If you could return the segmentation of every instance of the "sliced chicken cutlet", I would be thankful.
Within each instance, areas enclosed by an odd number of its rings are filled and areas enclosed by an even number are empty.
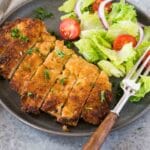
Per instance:
[[[1,31],[1,36],[5,38],[6,37],[8,36],[11,37],[5,40],[7,41],[5,46],[3,46],[0,56],[0,71],[1,75],[7,79],[10,79],[14,73],[16,69],[19,65],[23,59],[25,55],[27,50],[35,45],[35,44],[39,39],[41,35],[42,32],[46,32],[46,30],[45,26],[42,21],[36,19],[32,19],[27,18],[16,21],[16,23],[12,23],[13,25],[11,26],[11,22],[5,29],[5,26],[2,33]],[[4,42],[5,44],[5,41]]]
[[[93,89],[89,97],[86,102],[86,103],[82,111],[82,118],[87,122],[91,124],[96,125],[100,124],[100,123],[109,112],[110,111],[109,107],[109,103],[111,96],[111,84],[107,75],[102,71],[99,76]]]
[[[20,23],[22,20],[20,19],[18,19],[10,23],[5,23],[4,26],[3,25],[1,29],[0,27],[0,56],[2,52],[5,51],[10,44],[11,43],[17,41],[15,40],[19,40],[17,39],[12,37],[11,34],[11,30],[16,27],[16,25]]]
[[[45,112],[46,112],[54,116],[59,117],[61,113],[62,108],[64,105],[73,87],[73,86],[76,82],[79,74],[79,70],[80,70],[82,65],[81,64],[83,63],[82,58],[78,57],[77,55],[73,55],[66,64],[65,66],[65,70],[63,72],[59,77],[57,81],[50,91],[50,92],[46,98],[43,104],[41,109]]]
[[[34,47],[30,48],[26,53],[27,54],[22,62],[19,66],[19,67],[15,73],[10,83],[11,87],[16,91],[19,93],[21,93],[22,90],[20,89],[23,89],[24,83],[25,82],[31,79],[31,78],[37,69],[40,64],[42,64],[46,57],[49,53],[50,51],[54,49],[55,39],[56,41],[55,37],[52,36],[48,33],[44,32],[41,34],[41,38],[40,41],[36,43]]]
[[[63,43],[62,41],[56,41],[55,50],[50,53],[43,64],[43,65],[40,66],[35,74],[32,78],[31,81],[25,83],[22,100],[22,110],[29,113],[39,113],[39,110],[42,104],[50,89],[54,84],[58,77],[61,73],[63,70],[64,66],[68,60],[72,55],[74,52],[71,50],[66,48]]]
[[[79,75],[77,81],[73,87],[71,93],[70,93],[67,101],[65,105],[62,110],[61,115],[62,116],[58,117],[57,121],[63,124],[69,125],[72,126],[76,126],[80,117],[82,109],[94,85],[99,74],[99,71],[97,67],[92,64],[89,63],[82,59],[83,63],[79,63],[78,66],[77,68],[76,66],[76,71],[80,72],[79,73]]]

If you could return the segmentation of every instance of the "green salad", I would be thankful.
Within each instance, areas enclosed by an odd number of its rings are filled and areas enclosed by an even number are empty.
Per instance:
[[[89,62],[95,64],[102,70],[106,72],[109,76],[113,76],[117,78],[124,77],[134,65],[143,53],[150,45],[150,26],[146,26],[142,25],[138,22],[137,15],[136,11],[133,5],[126,3],[125,0],[120,0],[120,2],[116,2],[112,0],[66,0],[58,9],[64,13],[63,17],[61,15],[60,32],[61,36],[66,40],[72,41],[77,48],[80,54]],[[150,76],[141,76],[140,82],[141,84],[141,88],[131,100],[135,102],[139,101],[146,93],[150,92]]]

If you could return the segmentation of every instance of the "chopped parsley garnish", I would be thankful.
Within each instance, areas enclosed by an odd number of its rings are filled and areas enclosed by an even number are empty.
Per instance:
[[[74,46],[74,44],[70,41],[65,41],[64,43],[67,47],[68,48],[73,48]]]
[[[60,57],[62,58],[66,55],[65,54],[64,52],[60,50],[56,50],[56,54]]]
[[[34,12],[35,19],[36,18],[37,18],[41,20],[48,19],[46,18],[50,18],[54,15],[52,13],[47,11],[47,10],[42,7],[37,8]]]
[[[19,38],[20,36],[20,30],[16,28],[15,28],[11,30],[11,37],[15,38]]]
[[[105,91],[101,91],[100,94],[100,101],[103,102],[105,101]]]
[[[17,28],[15,28],[11,30],[11,37],[22,40],[24,42],[28,42],[29,40],[30,39],[26,36],[22,34],[21,33],[19,29]]]
[[[32,55],[33,52],[39,52],[39,49],[37,48],[31,48],[27,50],[26,53],[26,54],[31,55]]]
[[[27,50],[26,53],[26,54],[31,55],[33,52],[33,48],[31,48]]]
[[[19,38],[24,42],[28,42],[29,40],[30,39],[26,36],[22,35],[21,34]]]
[[[50,73],[48,69],[45,69],[44,72],[44,76],[46,80],[49,80],[50,78]]]
[[[29,97],[33,96],[33,93],[32,92],[28,92],[27,95]]]
[[[60,82],[63,86],[65,83],[67,78],[65,77],[61,79],[60,78]]]

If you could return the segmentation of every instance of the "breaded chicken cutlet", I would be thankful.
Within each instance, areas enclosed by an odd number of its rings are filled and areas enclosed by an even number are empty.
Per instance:
[[[41,106],[44,100],[45,96],[46,96],[58,77],[59,74],[63,71],[63,67],[74,52],[71,50],[65,47],[61,41],[56,41],[55,49],[50,53],[44,62],[37,70],[35,74],[31,79],[30,81],[26,82],[24,86],[24,90],[22,93],[22,110],[23,110],[30,113],[38,113]]]
[[[12,88],[16,91],[21,94],[22,93],[22,89],[24,85],[24,82],[26,82],[31,79],[31,78],[34,74],[38,68],[44,61],[49,53],[54,49],[55,39],[56,41],[55,37],[50,35],[49,33],[43,32],[41,35],[41,39],[35,45],[35,46],[27,50],[26,54],[27,54],[22,62],[16,71],[10,83]],[[20,78],[21,76],[21,80]]]
[[[19,19],[15,21],[4,26],[0,31],[0,74],[7,79],[10,79],[10,83],[12,88],[20,94],[21,98],[21,108],[24,112],[37,114],[41,111],[45,112],[55,117],[58,122],[64,125],[75,126],[77,125],[80,118],[81,118],[87,122],[95,125],[99,124],[109,111],[109,103],[107,94],[111,95],[111,84],[108,77],[105,73],[100,71],[94,64],[90,64],[81,57],[76,54],[73,50],[69,49],[65,46],[63,41],[56,40],[56,38],[47,32],[44,23],[36,19],[32,19],[26,18],[24,19]]]
[[[19,65],[23,59],[25,55],[27,50],[35,45],[35,44],[39,39],[41,35],[42,32],[46,32],[46,29],[44,24],[42,21],[35,19],[26,18],[24,19],[19,19],[13,22],[8,24],[1,29],[0,34],[0,41],[3,40],[0,43],[0,74],[7,79],[11,79],[11,78],[14,73],[16,69]]]

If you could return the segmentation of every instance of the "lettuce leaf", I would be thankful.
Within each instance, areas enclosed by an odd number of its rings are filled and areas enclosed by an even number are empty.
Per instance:
[[[68,0],[64,2],[63,5],[61,5],[58,9],[58,10],[66,13],[70,13],[70,12],[74,11],[74,10],[77,0]]]
[[[76,13],[75,12],[71,12],[66,14],[62,16],[61,15],[61,20],[65,19],[66,18],[71,18],[76,19],[77,17]]]
[[[133,36],[136,37],[138,36],[139,29],[138,28],[138,24],[131,21],[121,21],[117,23],[116,23],[111,26],[110,27],[107,33],[107,38],[111,40],[112,41],[116,39],[119,35],[124,34],[128,34]]]
[[[147,41],[143,42],[141,42],[143,43],[139,45],[138,48],[135,49],[136,53],[136,60],[138,60],[142,55],[149,46],[150,48],[150,42],[145,42]]]
[[[81,24],[82,30],[97,29],[102,29],[103,27],[99,18],[98,14],[95,12],[94,14],[88,13],[90,12],[86,12],[82,14],[81,17]]]
[[[103,61],[99,61],[97,65],[103,70],[107,73],[108,76],[114,76],[118,78],[123,76],[124,75],[123,72],[122,72],[117,68],[116,67],[115,65],[114,65],[110,62],[106,60],[101,60]]]
[[[113,3],[112,6],[112,10],[107,17],[108,17],[108,20],[109,24],[118,23],[116,22],[123,21],[129,21],[136,22],[137,20],[137,16],[136,11],[133,5],[131,5],[127,3],[126,4],[124,0],[120,0],[120,2],[118,3]]]
[[[145,26],[144,29],[144,37],[143,42],[150,42],[150,26]]]
[[[142,98],[148,93],[150,92],[150,76],[141,76],[140,83],[141,83],[141,87],[139,91],[134,95],[136,96],[131,97],[130,101],[133,102],[139,102],[141,99]]]
[[[132,43],[125,44],[122,49],[118,52],[117,52],[114,50],[113,50],[106,48],[98,43],[95,42],[96,45],[99,49],[101,51],[106,55],[109,60],[113,62],[116,66],[124,63],[128,61],[129,60],[134,59],[134,58],[136,54],[136,53],[133,48],[132,45]]]
[[[80,37],[83,38],[88,38],[92,40],[93,40],[93,42],[97,43],[108,48],[111,48],[112,47],[110,42],[108,42],[108,40],[106,38],[106,31],[103,29],[92,29],[90,30],[86,30],[82,31]]]
[[[81,10],[83,13],[85,9],[86,11],[86,7],[87,8],[96,1],[94,0],[80,0],[82,1]]]
[[[122,49],[118,52],[118,57],[120,58],[121,62],[121,63],[126,62],[130,61],[128,60],[133,60],[135,57],[136,53],[132,46],[132,43],[127,43],[129,44],[125,44]]]
[[[79,41],[75,42],[74,41],[75,46],[79,49],[79,53],[83,55],[84,58],[88,61],[93,63],[98,61],[100,58],[100,57],[97,51],[97,48],[90,39],[80,39]]]

